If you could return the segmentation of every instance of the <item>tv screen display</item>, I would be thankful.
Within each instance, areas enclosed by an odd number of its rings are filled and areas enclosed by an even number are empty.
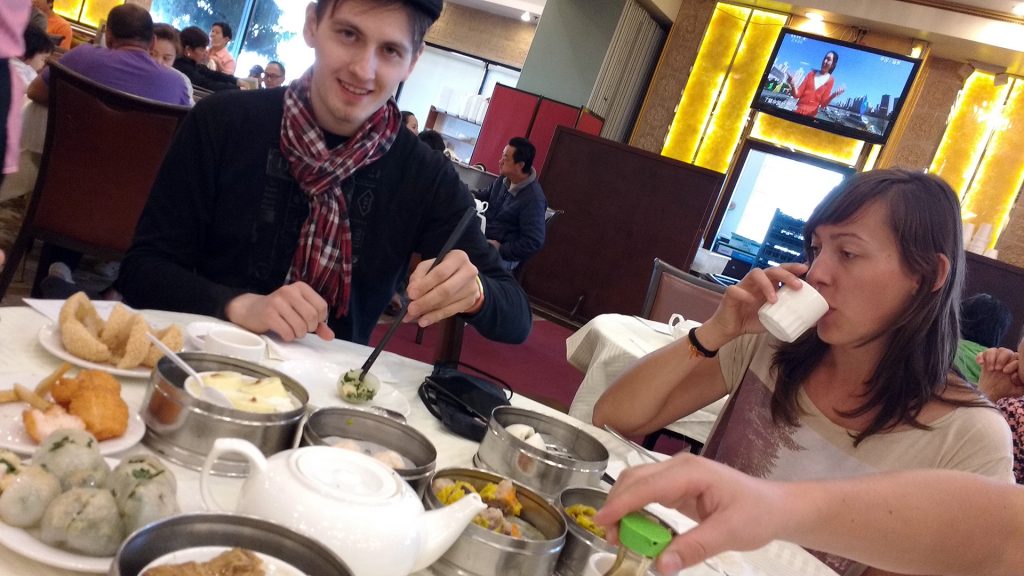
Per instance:
[[[920,61],[910,57],[783,28],[754,98],[753,108],[785,119],[880,145],[885,142],[896,120],[908,91],[916,75]]]

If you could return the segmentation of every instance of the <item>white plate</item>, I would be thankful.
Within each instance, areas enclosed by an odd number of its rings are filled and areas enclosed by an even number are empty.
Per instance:
[[[206,562],[223,552],[230,549],[226,546],[204,546],[184,549],[164,555],[148,564],[140,573],[144,573],[154,567],[172,564],[179,564],[187,562]],[[304,572],[300,571],[286,561],[256,551],[257,556],[264,561],[264,570],[267,576],[306,576]]]
[[[352,368],[324,362],[295,360],[282,363],[276,368],[281,372],[295,379],[309,391],[309,404],[314,407],[344,406],[358,409],[364,406],[371,405],[389,409],[408,417],[411,411],[410,404],[394,387],[382,382],[381,387],[374,399],[364,404],[353,404],[342,399],[337,390],[337,382],[341,375]],[[370,371],[384,381],[384,376],[377,373],[377,367]]]
[[[152,369],[145,367],[141,367],[128,370],[117,368],[113,365],[96,363],[82,359],[68,352],[64,347],[57,323],[52,321],[45,324],[40,330],[38,337],[40,344],[49,352],[59,358],[79,367],[104,371],[119,377],[145,379],[150,377]]]
[[[22,412],[29,406],[21,402],[0,404],[0,448],[12,451],[20,455],[32,455],[38,446],[27,434],[23,426]],[[107,455],[123,451],[137,444],[145,434],[145,424],[138,413],[132,413],[129,418],[127,430],[122,436],[97,443],[102,454]],[[42,379],[45,375],[14,375],[0,375],[0,388],[5,389],[12,387],[15,382],[30,386]]]
[[[0,520],[0,544],[13,551],[23,556],[49,566],[64,569],[96,574],[106,574],[109,570],[114,557],[95,557],[78,554],[48,545],[38,539],[30,531],[10,526]],[[106,460],[111,469],[117,466],[118,460],[107,458]]]

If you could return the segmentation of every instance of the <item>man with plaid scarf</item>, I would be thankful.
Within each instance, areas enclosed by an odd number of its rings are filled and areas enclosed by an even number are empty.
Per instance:
[[[525,294],[501,264],[478,228],[471,226],[437,267],[427,273],[433,259],[473,200],[450,164],[401,127],[400,112],[391,96],[413,68],[424,47],[424,34],[441,13],[442,0],[319,0],[308,5],[303,35],[317,56],[312,68],[287,88],[225,93],[203,99],[186,119],[166,157],[137,228],[134,244],[123,262],[117,286],[132,306],[193,312],[221,317],[257,333],[273,332],[288,341],[312,332],[325,339],[338,337],[365,344],[414,253],[424,257],[408,281],[408,320],[425,326],[459,313],[485,337],[504,342],[519,343],[530,333],[531,317]]]

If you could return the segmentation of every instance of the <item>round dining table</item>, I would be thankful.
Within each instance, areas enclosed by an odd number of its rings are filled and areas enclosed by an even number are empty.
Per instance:
[[[437,469],[452,467],[470,467],[479,444],[449,432],[425,408],[417,395],[418,386],[432,369],[430,365],[384,351],[376,362],[389,373],[393,387],[409,402],[408,423],[429,438],[437,450]],[[41,342],[44,329],[53,321],[35,309],[25,306],[0,307],[0,377],[9,380],[12,375],[39,380],[59,366],[62,360],[49,351]],[[798,546],[782,542],[774,542],[759,550],[740,554],[732,553],[718,557],[719,563],[714,562],[681,572],[682,576],[711,576],[729,571],[720,567],[731,562],[751,568],[766,576],[836,576],[824,564]],[[325,341],[311,335],[297,342],[270,345],[263,365],[273,368],[294,359],[322,361],[354,368],[360,366],[372,351],[369,347],[341,340]],[[620,470],[631,461],[630,449],[606,432],[523,396],[513,395],[512,405],[542,413],[568,422],[592,435],[608,448],[611,457],[608,471]],[[29,558],[0,533],[0,576],[65,576],[81,573]],[[199,494],[199,472],[165,461],[178,480],[179,503],[184,512],[205,510]],[[150,324],[157,326],[175,323],[183,327],[195,322],[224,322],[209,317],[173,312],[147,310],[142,313]],[[123,397],[133,414],[142,406],[148,385],[148,378],[121,378]],[[230,507],[244,479],[215,476],[211,481],[213,498],[226,507]],[[693,527],[693,522],[674,511],[664,510],[660,513],[671,515],[670,523],[677,531]],[[152,453],[142,442],[110,457],[117,458],[138,453]],[[444,573],[427,569],[416,576]],[[336,405],[345,405],[339,398]]]

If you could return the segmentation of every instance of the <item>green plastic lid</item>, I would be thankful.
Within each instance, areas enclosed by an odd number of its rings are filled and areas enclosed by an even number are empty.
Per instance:
[[[672,540],[673,536],[672,532],[661,524],[639,513],[634,512],[623,517],[619,524],[619,537],[621,544],[630,550],[644,557],[653,558],[660,554]]]

